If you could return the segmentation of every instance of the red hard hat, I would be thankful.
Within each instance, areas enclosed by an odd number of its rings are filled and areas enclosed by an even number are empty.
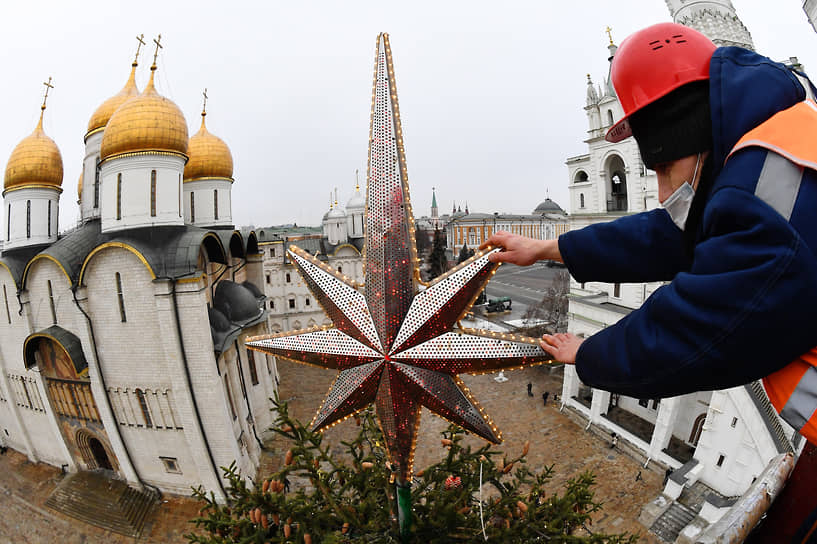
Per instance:
[[[628,119],[630,115],[683,85],[696,81],[709,79],[709,68],[712,55],[716,48],[715,44],[703,34],[691,28],[675,23],[659,23],[636,32],[626,38],[616,52],[611,65],[611,77],[616,93],[624,111],[624,117],[606,132],[606,141],[618,142],[632,135]]]

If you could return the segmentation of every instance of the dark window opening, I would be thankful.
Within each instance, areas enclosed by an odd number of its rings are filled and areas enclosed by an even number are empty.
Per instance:
[[[121,203],[122,181],[122,174],[118,172],[117,177],[116,202],[116,219],[120,221],[122,217],[121,210]]]
[[[217,189],[214,189],[213,193],[214,209],[214,219],[217,220],[219,219],[218,208],[218,193]]]
[[[291,277],[290,273],[286,273],[285,278],[286,283],[291,283]]]
[[[31,202],[29,199],[27,202],[27,209],[26,226],[27,238],[31,238]]]
[[[101,160],[97,159],[95,168],[94,183],[94,207],[96,210],[99,206],[99,193],[100,195],[99,189],[100,185],[99,181],[100,175],[100,161]]]
[[[145,427],[152,428],[153,426],[148,404],[144,392],[140,389],[136,389],[135,392],[143,417],[145,423]]]
[[[247,349],[247,356],[248,364],[250,372],[251,380],[252,385],[258,385],[259,381],[258,378],[255,358],[253,352]]]
[[[156,217],[156,176],[157,178],[156,170],[152,170],[150,180],[150,213],[151,217]]]
[[[191,222],[195,222],[195,205],[194,194],[192,191],[190,194],[190,212]]]
[[[231,413],[233,420],[237,419],[237,415],[233,401],[231,389],[227,372],[225,372],[225,388]]]
[[[717,463],[716,464],[717,467],[722,467],[723,464],[725,460],[725,456],[721,454],[718,459]]]
[[[121,322],[127,322],[126,316],[124,298],[122,282],[120,273],[118,271],[115,275],[118,303],[120,312]]]
[[[170,473],[183,474],[179,467],[177,458],[167,457],[159,457],[163,464],[166,472]]]
[[[48,293],[50,305],[51,314],[52,318],[52,324],[57,325],[57,319],[54,299],[51,280],[48,280],[47,283]]]
[[[290,298],[288,302],[289,303],[289,307],[290,309],[294,309],[295,307],[295,300],[294,298]]]
[[[10,312],[7,293],[6,286],[4,283],[3,288],[4,300],[5,304],[5,308],[7,316],[8,324],[11,324]]]

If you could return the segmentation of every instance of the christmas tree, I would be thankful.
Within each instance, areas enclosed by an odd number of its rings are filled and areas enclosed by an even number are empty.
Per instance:
[[[461,442],[464,432],[453,424],[443,431],[440,445],[441,461],[416,473],[411,488],[413,523],[408,537],[401,538],[397,522],[394,473],[388,462],[381,431],[370,408],[354,416],[360,431],[352,441],[344,442],[346,455],[333,455],[320,433],[314,433],[289,415],[286,403],[274,401],[277,417],[273,430],[291,445],[284,458],[280,470],[251,485],[233,466],[224,468],[228,484],[228,504],[219,504],[199,487],[193,495],[203,502],[199,517],[192,520],[197,530],[186,536],[191,543],[384,543],[421,542],[429,544],[471,542],[521,543],[635,543],[636,536],[593,533],[587,528],[591,515],[602,508],[593,495],[594,476],[588,472],[568,482],[561,494],[544,491],[554,471],[551,465],[536,471],[527,466],[528,443],[515,455],[504,454],[488,444],[475,450]]]

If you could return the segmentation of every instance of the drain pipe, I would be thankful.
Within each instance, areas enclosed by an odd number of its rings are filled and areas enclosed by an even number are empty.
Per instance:
[[[190,392],[195,416],[200,431],[204,439],[205,445],[211,465],[222,493],[226,500],[228,496],[225,489],[216,464],[209,442],[206,435],[192,383],[182,332],[179,313],[176,286],[176,278],[168,277],[158,278],[159,279],[166,279],[171,282],[172,290],[171,292],[173,303],[175,322],[180,345],[182,361],[186,380],[186,384]]]
[[[103,397],[107,408],[111,414],[115,414],[108,395],[107,388],[100,360],[92,321],[90,317],[82,307],[76,293],[78,285],[74,285],[71,289],[75,305],[84,316],[88,324],[94,357],[97,363],[97,372],[103,392]],[[115,429],[120,441],[123,445],[123,449],[128,463],[131,467],[140,485],[153,488],[161,496],[159,490],[153,486],[144,482],[139,475],[130,455],[130,453],[119,431],[118,427],[114,425]]]
[[[237,339],[234,343],[235,345],[238,371],[241,384],[242,394],[244,398],[248,413],[252,418],[253,422],[251,426],[253,431],[254,436],[259,446],[262,450],[266,450],[263,444],[257,434],[253,413],[248,398],[246,385],[243,370],[240,359],[240,355],[238,342]]]

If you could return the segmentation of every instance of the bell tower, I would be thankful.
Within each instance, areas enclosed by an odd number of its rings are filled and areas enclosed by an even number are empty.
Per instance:
[[[754,50],[751,34],[739,18],[730,0],[665,0],[674,22],[690,27],[702,33],[712,40],[718,46],[736,46],[748,49]]]

